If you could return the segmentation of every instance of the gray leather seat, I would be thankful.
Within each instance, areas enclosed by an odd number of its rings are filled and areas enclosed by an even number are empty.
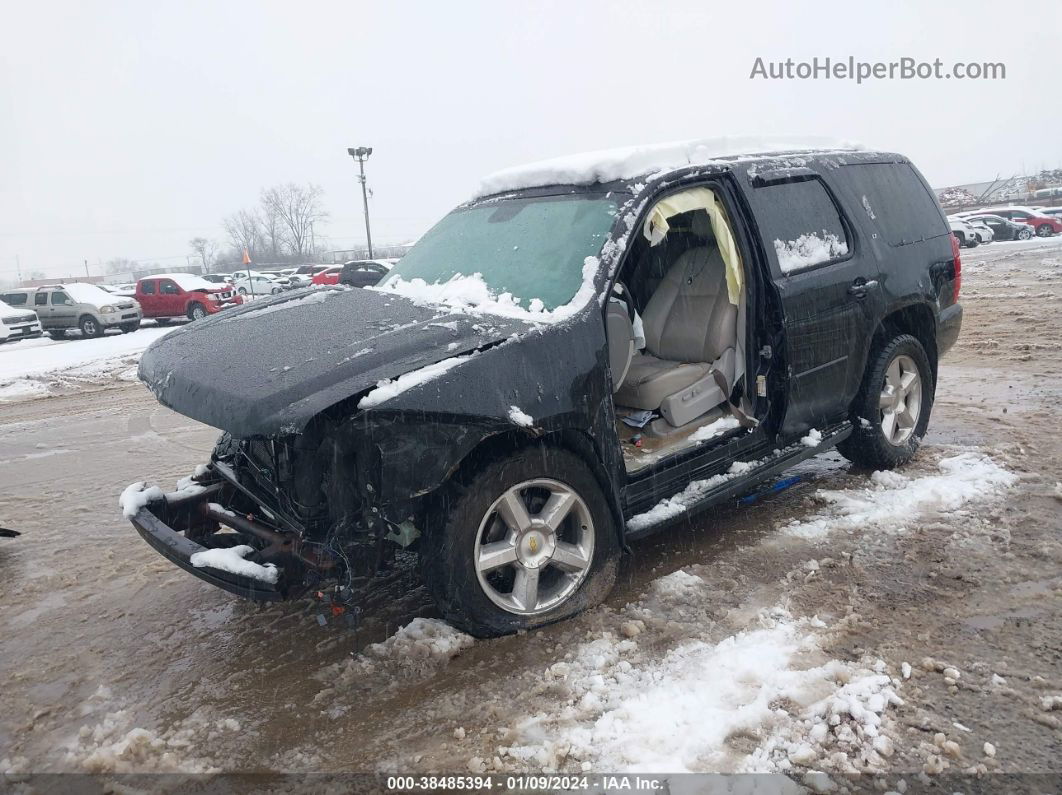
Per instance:
[[[642,317],[646,342],[645,351],[635,353],[615,398],[617,404],[633,408],[658,410],[671,425],[678,426],[685,424],[728,400],[734,374],[737,309],[728,299],[724,263],[716,245],[688,249],[673,264],[652,296]],[[706,214],[697,213],[693,232],[701,231],[708,223]]]

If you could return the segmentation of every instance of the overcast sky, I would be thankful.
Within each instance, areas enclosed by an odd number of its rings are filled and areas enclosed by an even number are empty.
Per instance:
[[[171,2],[8,2],[0,35],[0,279],[14,277],[17,254],[24,273],[73,274],[115,257],[183,266],[191,236],[224,239],[221,218],[255,202],[261,187],[290,180],[321,184],[330,216],[324,233],[337,248],[364,243],[360,196],[347,146],[373,145],[368,164],[374,237],[380,243],[414,238],[469,193],[485,173],[520,162],[611,146],[733,134],[816,134],[852,139],[909,155],[935,187],[1062,165],[1060,4],[941,3],[815,4],[784,2],[548,3]],[[860,60],[1002,61],[1008,77],[1000,81],[750,81],[754,61],[850,56]]]

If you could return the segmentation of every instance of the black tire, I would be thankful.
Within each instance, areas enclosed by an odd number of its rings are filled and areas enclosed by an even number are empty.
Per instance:
[[[202,319],[206,317],[208,313],[206,311],[204,306],[198,302],[193,302],[188,309],[188,318],[193,321]]]
[[[137,331],[140,327],[140,321],[138,321],[122,324],[120,327],[121,332],[125,334],[131,333]]]
[[[235,439],[227,432],[223,432],[219,437],[215,445],[212,458],[217,459],[230,459],[235,453],[239,446],[239,440]]]
[[[105,332],[105,327],[96,319],[89,315],[85,315],[79,321],[78,327],[85,338],[95,338],[102,337]]]
[[[966,242],[966,248],[976,248],[980,243],[979,239],[976,235],[969,238]]]
[[[50,330],[47,332],[51,339],[56,340],[64,340],[66,337],[66,329],[59,329],[57,330]]]
[[[161,326],[166,326],[171,322],[171,318],[156,318],[155,321],[156,325]]]
[[[1033,236],[1033,232],[1031,228],[1024,228],[1018,232],[1016,236],[1018,240],[1030,240]]]
[[[1036,229],[1036,235],[1043,237],[1049,237],[1054,234],[1054,230],[1050,225],[1046,224],[1040,224]]]
[[[246,296],[248,293],[246,289],[242,287],[239,287],[237,291],[239,295],[244,296]]]
[[[452,482],[437,501],[426,511],[419,554],[422,572],[429,592],[446,619],[456,626],[478,637],[500,636],[556,622],[599,604],[608,594],[616,579],[619,551],[617,528],[609,505],[595,476],[580,458],[566,450],[545,446],[534,446],[488,464],[463,482]],[[572,490],[583,500],[593,523],[594,548],[586,575],[577,588],[566,599],[547,611],[533,615],[523,615],[507,611],[493,602],[487,595],[477,576],[474,551],[481,524],[494,502],[511,487],[539,477],[560,482]]]
[[[914,456],[927,429],[933,403],[935,384],[928,357],[922,344],[912,335],[898,335],[872,351],[860,390],[853,403],[850,419],[853,425],[853,433],[837,446],[840,453],[852,462],[864,467],[876,469],[892,469],[905,463]],[[921,381],[921,401],[919,413],[912,433],[902,444],[894,444],[887,439],[882,427],[882,411],[879,406],[880,397],[885,386],[886,372],[893,361],[901,356],[909,357],[916,365]]]

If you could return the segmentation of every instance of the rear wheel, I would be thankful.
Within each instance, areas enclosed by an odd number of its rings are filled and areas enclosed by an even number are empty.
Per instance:
[[[615,580],[618,563],[617,532],[611,510],[593,473],[582,460],[568,451],[547,447],[533,447],[487,465],[466,484],[454,484],[429,516],[442,516],[436,525],[426,527],[420,552],[421,564],[427,586],[447,621],[481,638],[507,634],[565,619],[604,600]]]
[[[50,330],[46,333],[54,340],[61,340],[65,339],[66,335],[66,329],[60,329],[56,330]]]
[[[156,318],[155,323],[160,326],[164,326],[170,324],[170,318]]]
[[[238,287],[238,292],[241,296],[245,296],[248,294],[246,289],[242,287],[240,287],[239,289]]]
[[[105,331],[104,326],[94,317],[86,315],[81,318],[79,322],[79,328],[83,336],[87,338],[94,337],[102,337]]]
[[[874,469],[890,469],[905,463],[914,455],[927,428],[933,401],[934,389],[933,376],[926,353],[921,343],[912,335],[899,335],[878,348],[871,356],[863,383],[853,405],[852,421],[854,426],[852,434],[837,447],[846,458],[858,464]]]
[[[188,313],[189,319],[194,321],[202,319],[206,317],[208,313],[206,312],[205,308],[201,303],[193,302],[189,308]]]
[[[140,325],[139,319],[138,321],[122,324],[120,327],[121,331],[126,334],[134,332],[139,329]]]

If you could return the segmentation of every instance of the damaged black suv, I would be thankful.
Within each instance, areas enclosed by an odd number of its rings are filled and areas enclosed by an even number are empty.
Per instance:
[[[835,446],[858,465],[887,469],[909,460],[927,429],[940,356],[956,341],[961,322],[959,253],[944,215],[920,174],[903,156],[842,147],[716,153],[704,142],[528,166],[488,178],[478,196],[440,220],[375,288],[302,291],[245,306],[179,329],[153,343],[141,359],[140,376],[165,406],[224,431],[209,463],[169,494],[136,483],[123,494],[123,508],[143,537],[168,559],[210,583],[253,600],[276,600],[314,593],[351,605],[406,553],[417,553],[427,587],[448,621],[478,636],[508,633],[561,619],[601,601],[612,587],[624,541],[744,493],[795,463]]]

